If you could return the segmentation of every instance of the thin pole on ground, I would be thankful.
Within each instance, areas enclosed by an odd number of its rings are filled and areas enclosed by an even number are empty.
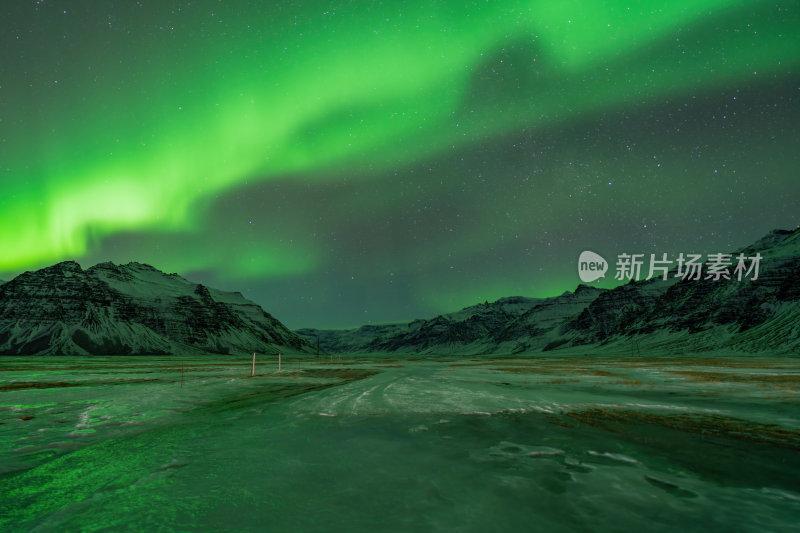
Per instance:
[[[281,369],[281,352],[279,352],[278,355],[278,370],[280,373]]]
[[[255,376],[254,375],[255,363],[255,359],[256,355],[254,351],[253,353],[253,356],[251,370],[251,377]]]

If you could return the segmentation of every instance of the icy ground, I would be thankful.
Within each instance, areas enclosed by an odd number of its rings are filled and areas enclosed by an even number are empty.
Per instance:
[[[248,359],[193,357],[0,358],[0,531],[468,531],[788,531],[800,524],[800,359],[726,356],[712,358],[613,358],[583,357],[429,358],[408,361],[383,358],[285,360],[280,373],[275,360],[259,357],[253,379]]]

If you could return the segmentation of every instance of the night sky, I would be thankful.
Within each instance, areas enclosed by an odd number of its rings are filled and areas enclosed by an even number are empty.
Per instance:
[[[579,252],[590,249],[612,259],[619,253],[728,252],[755,241],[770,230],[800,225],[800,5],[797,1],[608,1],[353,2],[20,0],[2,2],[0,30],[0,279],[72,258],[86,268],[100,261],[143,262],[217,288],[240,291],[291,327],[341,327],[425,317],[508,295],[549,296],[576,288]],[[614,286],[612,274],[600,286]]]

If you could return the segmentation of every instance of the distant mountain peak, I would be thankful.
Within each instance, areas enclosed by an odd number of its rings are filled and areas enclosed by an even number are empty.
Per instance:
[[[515,304],[524,303],[531,300],[531,298],[522,296],[509,296],[505,297],[501,297],[493,303],[504,304]]]
[[[573,294],[578,295],[593,293],[598,293],[606,289],[604,289],[580,283],[577,286]]]
[[[135,269],[153,271],[158,272],[163,274],[165,273],[149,264],[133,261],[122,266]]]
[[[45,270],[51,269],[57,271],[83,272],[83,270],[80,264],[73,260],[66,260],[45,268]]]
[[[781,229],[773,229],[760,239],[752,244],[747,246],[739,251],[739,252],[751,254],[756,252],[765,251],[779,246],[790,240],[792,238],[800,235],[800,227],[793,230]]]

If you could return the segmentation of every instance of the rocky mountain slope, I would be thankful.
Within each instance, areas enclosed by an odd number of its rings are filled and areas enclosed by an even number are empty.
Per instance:
[[[449,353],[455,351],[462,353],[480,353],[486,349],[493,333],[524,313],[539,305],[544,300],[522,297],[507,297],[492,303],[485,302],[448,315],[442,315],[430,320],[417,320],[404,324],[367,325],[347,330],[327,330],[307,329],[297,330],[298,334],[313,343],[319,340],[321,350],[330,353],[361,353],[384,352],[423,353]]]
[[[533,352],[582,347],[626,353],[659,352],[675,353],[720,350],[755,352],[760,351],[799,352],[800,348],[800,229],[773,231],[754,244],[734,253],[734,260],[739,251],[749,257],[760,253],[762,258],[757,279],[745,278],[688,280],[677,277],[673,268],[668,278],[636,281],[608,290],[579,285],[575,291],[544,299],[507,298],[467,308],[457,313],[409,323],[362,327],[351,330],[298,330],[300,335],[314,342],[319,338],[321,349],[331,352],[383,352],[460,354]],[[525,302],[512,310],[506,306],[509,301]],[[703,263],[703,273],[708,272],[709,263]]]
[[[316,351],[311,346],[254,303],[239,294],[220,291],[190,282],[175,274],[166,274],[148,265],[133,263],[121,266],[106,262],[84,270],[77,263],[68,261],[37,271],[24,273],[0,286],[0,355],[95,354],[126,355],[148,354],[239,353],[295,353]]]
[[[797,352],[800,348],[800,228],[793,231],[775,230],[754,244],[736,252],[751,256],[760,253],[762,257],[758,278],[738,280],[733,277],[729,280],[651,280],[620,286],[603,294],[564,327],[570,345],[643,343],[648,349],[664,349],[672,351],[701,351],[723,349],[754,352],[767,350]]]

